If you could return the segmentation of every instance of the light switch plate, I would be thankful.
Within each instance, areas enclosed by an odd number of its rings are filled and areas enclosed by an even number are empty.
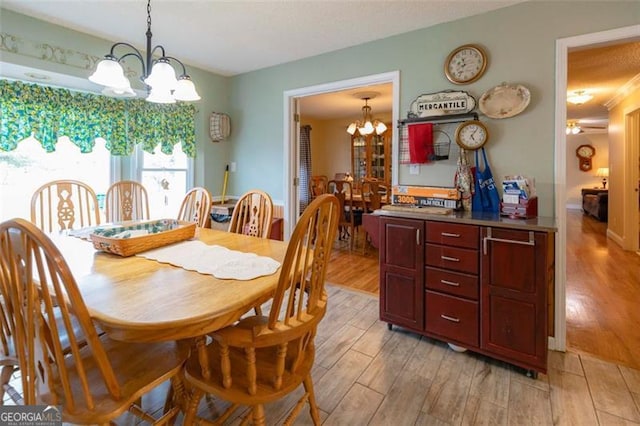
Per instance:
[[[412,175],[419,175],[420,173],[420,165],[418,164],[410,164],[409,169],[409,174]]]

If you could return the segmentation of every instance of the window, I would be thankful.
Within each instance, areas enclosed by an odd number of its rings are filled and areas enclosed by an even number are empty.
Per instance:
[[[152,218],[176,218],[185,193],[193,186],[193,160],[182,151],[181,144],[176,144],[172,155],[163,154],[160,150],[160,145],[157,146],[153,154],[143,151],[139,146],[136,152],[139,181],[144,185],[148,193],[149,199],[150,213]]]
[[[99,199],[102,199],[112,180],[119,179],[119,170],[118,163],[106,148],[104,139],[98,138],[92,153],[84,153],[66,137],[61,137],[58,141],[54,152],[47,153],[35,138],[29,137],[20,142],[15,150],[6,152],[0,150],[0,220],[4,221],[16,217],[30,219],[30,207],[31,197],[35,190],[46,182],[61,179],[70,179],[82,181],[92,187]]]

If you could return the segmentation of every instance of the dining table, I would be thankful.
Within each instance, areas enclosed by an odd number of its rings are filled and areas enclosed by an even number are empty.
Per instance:
[[[278,283],[279,272],[247,280],[223,279],[138,256],[123,257],[95,249],[91,241],[71,236],[60,235],[51,238],[68,264],[93,321],[112,339],[133,342],[154,342],[197,338],[234,323],[246,312],[270,299]],[[194,238],[208,245],[217,245],[233,250],[269,257],[282,263],[288,246],[285,242],[254,237],[206,228],[197,228]]]

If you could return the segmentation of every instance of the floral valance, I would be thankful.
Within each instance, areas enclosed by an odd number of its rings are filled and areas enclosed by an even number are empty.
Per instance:
[[[145,151],[152,153],[159,144],[163,153],[172,154],[174,145],[181,142],[182,150],[190,157],[195,157],[195,109],[193,105],[185,104],[166,105],[149,103],[140,99],[118,99],[86,93],[79,93],[64,89],[5,80],[0,80],[0,151],[10,151],[15,149],[20,141],[32,135],[37,139],[48,152],[54,152],[58,137],[67,136],[83,152],[91,152],[96,138],[101,137],[107,141],[106,148],[114,155],[130,155],[137,144],[141,144]]]

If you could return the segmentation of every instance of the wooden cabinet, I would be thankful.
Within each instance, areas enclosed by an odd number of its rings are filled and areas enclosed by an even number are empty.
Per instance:
[[[540,371],[546,371],[548,329],[547,306],[547,288],[549,274],[553,275],[554,253],[553,244],[547,233],[483,227],[482,232],[483,245],[481,282],[483,310],[481,347],[485,350],[498,354],[518,365]]]
[[[391,218],[383,218],[380,223],[380,305],[380,318],[390,324],[395,324],[419,331],[423,329],[423,271],[424,245],[423,241],[424,229],[424,221],[418,220]]]
[[[391,146],[390,148],[391,135],[390,124],[387,124],[388,130],[381,135],[372,134],[366,136],[362,136],[358,134],[352,136],[352,176],[356,182],[361,182],[363,178],[376,178],[384,182],[389,186],[391,182]]]
[[[383,217],[381,221],[380,268],[380,319],[389,323],[409,328],[422,334],[465,347],[469,349],[519,366],[532,371],[546,372],[548,331],[553,312],[550,308],[549,293],[553,293],[554,265],[554,234],[546,231],[531,231],[449,222]],[[424,242],[420,243],[420,236],[424,232]]]

